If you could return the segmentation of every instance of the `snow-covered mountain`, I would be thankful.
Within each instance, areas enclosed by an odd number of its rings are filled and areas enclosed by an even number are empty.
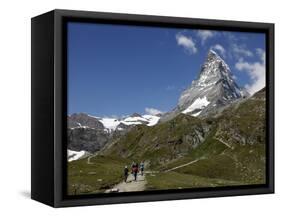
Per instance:
[[[85,113],[76,113],[68,116],[68,139],[69,161],[80,159],[85,156],[85,153],[94,153],[99,150],[111,139],[118,136],[123,135],[131,129],[136,125],[142,125],[153,126],[159,122],[160,116],[148,115],[140,115],[136,113],[126,117],[120,119],[112,118],[102,118],[89,115]]]
[[[188,114],[194,116],[204,116],[212,112],[216,112],[221,108],[241,98],[247,97],[249,95],[245,89],[239,87],[235,81],[233,76],[229,67],[221,57],[213,50],[209,50],[206,60],[202,66],[197,79],[193,81],[190,87],[183,91],[179,98],[177,107],[172,111],[164,116],[165,119],[169,119],[179,113]]]
[[[103,129],[107,132],[109,133],[115,131],[115,130],[120,131],[126,129],[130,126],[143,124],[149,126],[153,126],[159,122],[160,116],[154,115],[142,115],[135,113],[129,116],[120,119],[104,117],[104,118],[93,116],[84,113],[80,113],[78,114],[73,114],[69,116],[68,117],[68,127],[71,128],[84,128]]]
[[[203,115],[217,108],[228,104],[248,94],[245,91],[237,85],[234,79],[229,67],[221,57],[214,51],[210,50],[208,53],[206,60],[202,67],[197,79],[193,81],[191,86],[184,91],[181,95],[178,102],[178,106],[181,112],[186,114],[190,114],[194,116]]]

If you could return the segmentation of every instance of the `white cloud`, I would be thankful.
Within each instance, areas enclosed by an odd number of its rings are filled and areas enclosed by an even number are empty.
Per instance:
[[[197,34],[201,40],[201,43],[204,44],[207,39],[212,37],[216,34],[215,33],[214,31],[206,30],[199,30],[198,29]]]
[[[232,32],[224,31],[223,30],[222,35],[228,39],[229,43],[233,43],[237,42],[238,39]]]
[[[257,55],[261,58],[262,62],[265,63],[265,51],[263,49],[259,48],[257,48],[256,51]]]
[[[154,108],[145,108],[145,112],[150,115],[155,115],[163,113],[164,112]]]
[[[226,56],[226,52],[223,46],[219,44],[214,44],[216,45],[211,46],[211,49],[218,51],[224,58]]]
[[[260,61],[255,62],[251,63],[246,61],[242,58],[237,62],[235,66],[238,70],[247,72],[249,74],[251,82],[245,86],[245,87],[250,94],[253,94],[264,87],[265,85],[265,54],[264,50],[260,49],[257,49],[256,52],[260,59]]]
[[[195,43],[191,37],[188,37],[179,33],[179,34],[176,35],[177,44],[180,46],[181,46],[187,51],[191,54],[197,53],[197,49]]]
[[[234,54],[237,58],[246,57],[252,57],[253,55],[253,53],[249,50],[245,47],[247,46],[234,44],[233,43],[232,48]]]

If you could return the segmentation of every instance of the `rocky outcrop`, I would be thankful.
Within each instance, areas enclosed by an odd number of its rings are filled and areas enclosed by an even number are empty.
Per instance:
[[[106,143],[109,139],[110,135],[105,129],[102,123],[97,119],[84,113],[76,113],[68,116],[68,149],[75,151],[87,151],[93,153],[101,149]]]
[[[109,139],[109,134],[103,130],[96,129],[92,128],[85,128],[82,127],[78,128],[68,129],[68,149],[75,151],[83,151],[81,150],[87,151],[93,153],[99,150],[106,144]]]
[[[68,117],[68,128],[83,127],[85,127],[97,129],[104,129],[104,127],[102,123],[96,118],[88,115],[89,114],[81,113],[75,113],[69,116]]]

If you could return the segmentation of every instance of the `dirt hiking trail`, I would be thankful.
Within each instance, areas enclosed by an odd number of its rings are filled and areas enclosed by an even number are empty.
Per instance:
[[[141,191],[145,190],[145,186],[147,182],[145,178],[145,174],[143,174],[143,176],[140,174],[138,174],[137,179],[137,181],[134,181],[134,177],[131,173],[128,177],[126,184],[124,181],[123,181],[116,185],[112,188],[105,191],[105,193],[116,192],[128,192]]]

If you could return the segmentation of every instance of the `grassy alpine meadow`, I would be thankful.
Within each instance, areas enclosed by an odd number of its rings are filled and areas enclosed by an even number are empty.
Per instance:
[[[147,190],[165,190],[174,189],[195,188],[215,187],[224,186],[234,186],[241,185],[245,184],[243,182],[227,180],[215,178],[207,178],[205,177],[188,174],[177,172],[163,172],[156,175],[152,174],[148,175],[147,178],[148,182],[147,186]]]
[[[71,195],[85,194],[98,193],[102,193],[107,189],[123,180],[122,172],[124,167],[128,162],[124,159],[119,158],[119,159],[113,157],[97,156],[90,157],[79,160],[73,161],[68,163],[68,194]]]

